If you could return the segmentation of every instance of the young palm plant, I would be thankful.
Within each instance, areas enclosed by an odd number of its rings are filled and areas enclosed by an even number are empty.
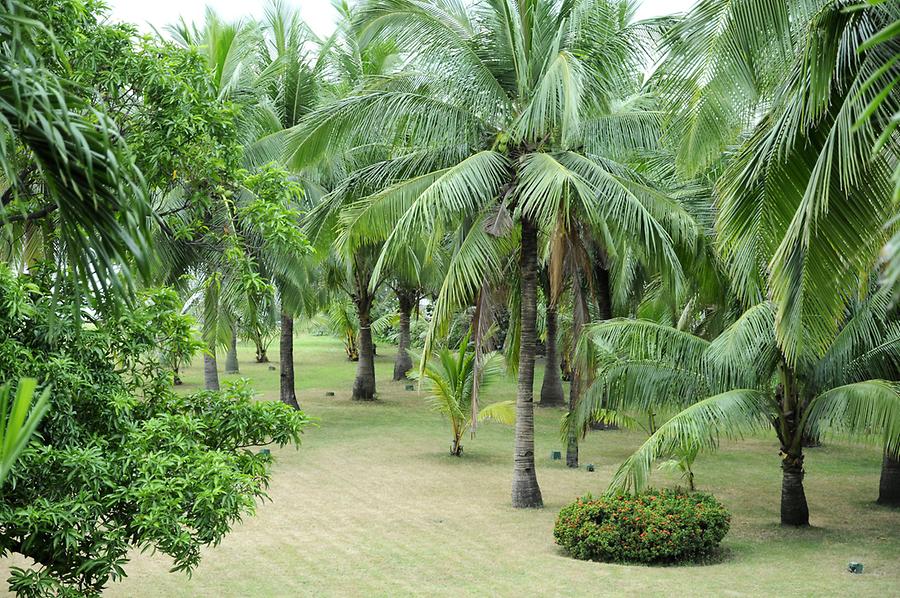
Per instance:
[[[593,326],[588,333],[598,349],[609,358],[597,371],[597,380],[584,397],[574,417],[579,424],[604,416],[603,406],[617,412],[674,414],[617,470],[609,489],[640,489],[646,485],[653,460],[686,451],[715,449],[720,437],[739,438],[773,428],[780,444],[782,469],[781,522],[788,525],[809,525],[809,514],[803,484],[803,438],[835,433],[879,440],[891,456],[900,452],[900,386],[895,381],[900,371],[900,326],[889,318],[889,294],[883,289],[850,308],[839,331],[832,339],[824,355],[797,368],[790,367],[778,343],[776,329],[777,306],[765,301],[751,308],[712,342],[670,326],[639,320],[615,320]]]
[[[462,440],[463,436],[470,426],[474,416],[478,421],[493,420],[512,426],[515,419],[515,401],[502,401],[489,404],[473,415],[471,409],[475,376],[479,377],[479,385],[482,390],[504,374],[503,356],[496,352],[484,354],[477,372],[475,366],[475,353],[468,348],[470,338],[468,334],[463,340],[458,351],[454,351],[446,347],[436,351],[436,355],[427,361],[424,370],[413,375],[423,381],[424,388],[429,394],[426,399],[436,411],[447,417],[451,423],[452,438],[450,455],[461,456],[463,451]]]

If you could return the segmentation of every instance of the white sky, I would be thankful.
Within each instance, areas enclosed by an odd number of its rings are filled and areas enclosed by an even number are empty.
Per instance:
[[[182,15],[187,22],[202,22],[206,6],[212,6],[226,21],[248,16],[260,17],[270,0],[108,0],[113,20],[130,22],[138,25],[141,30],[149,32],[152,26],[160,30],[167,25],[176,22]],[[299,7],[302,15],[313,30],[320,35],[326,35],[332,32],[337,13],[328,0],[286,0],[287,4]],[[638,19],[686,11],[696,0],[643,0],[637,14]]]

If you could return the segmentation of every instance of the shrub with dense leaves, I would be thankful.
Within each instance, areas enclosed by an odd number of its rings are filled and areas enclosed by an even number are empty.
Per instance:
[[[692,560],[708,555],[716,548],[729,529],[730,515],[722,505],[711,495],[671,490],[649,490],[638,495],[618,494],[594,498],[588,495],[561,509],[554,528],[554,536],[557,543],[577,559],[613,562],[670,563]]]

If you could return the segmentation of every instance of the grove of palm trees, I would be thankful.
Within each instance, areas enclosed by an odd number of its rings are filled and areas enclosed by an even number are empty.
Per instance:
[[[19,596],[672,595],[888,596],[900,592],[900,19],[900,5],[889,0],[698,0],[681,11],[651,0],[324,0],[247,2],[239,19],[211,0],[204,16],[155,20],[164,7],[143,6],[150,23],[121,22],[125,0],[0,0],[0,556],[8,593]]]

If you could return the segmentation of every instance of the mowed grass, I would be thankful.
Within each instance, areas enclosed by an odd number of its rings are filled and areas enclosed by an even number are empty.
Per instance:
[[[348,399],[356,365],[345,360],[339,341],[306,335],[296,338],[295,355],[300,403],[319,423],[305,434],[302,447],[277,450],[269,501],[261,504],[255,517],[245,519],[219,546],[208,549],[193,577],[167,572],[171,562],[163,555],[135,554],[125,581],[110,586],[109,596],[391,596],[414,595],[461,596],[599,595],[642,596],[898,596],[900,587],[900,511],[875,506],[881,454],[876,448],[829,443],[807,454],[807,489],[813,527],[802,531],[778,526],[780,475],[778,449],[772,437],[725,444],[719,453],[700,457],[696,466],[697,484],[723,501],[733,514],[732,528],[715,564],[674,567],[626,566],[577,561],[565,556],[553,542],[552,529],[557,510],[581,494],[602,492],[618,464],[643,440],[640,434],[621,431],[594,432],[581,444],[581,464],[593,463],[597,471],[571,470],[549,456],[561,447],[558,437],[559,410],[536,409],[536,456],[545,509],[520,511],[509,507],[513,429],[492,423],[479,426],[477,439],[466,439],[463,458],[450,457],[448,425],[425,405],[422,396],[390,381],[394,348],[381,345],[376,363],[379,401],[359,404]],[[262,399],[277,399],[278,372],[252,362],[251,348],[241,347],[241,375],[251,378]],[[202,360],[198,359],[183,375],[188,390],[202,385]],[[486,400],[514,399],[513,380],[494,386]],[[846,571],[848,561],[864,562],[864,575],[853,575]],[[671,475],[657,474],[657,485],[675,483]],[[277,347],[269,356],[277,364]]]

